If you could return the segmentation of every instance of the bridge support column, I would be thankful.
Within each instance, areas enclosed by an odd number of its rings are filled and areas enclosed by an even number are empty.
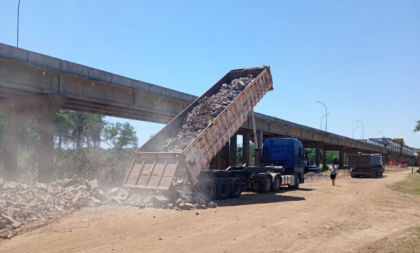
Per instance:
[[[236,166],[237,160],[237,134],[234,135],[234,136],[230,138],[229,151],[229,165],[232,166]]]
[[[51,182],[54,178],[53,158],[54,138],[54,115],[64,104],[66,100],[66,97],[59,95],[41,95],[37,96],[0,100],[0,110],[4,112],[6,116],[5,147],[4,159],[5,177],[10,180],[15,180],[17,176],[17,117],[40,117],[40,142],[38,159],[39,175],[38,182]]]
[[[249,165],[250,160],[249,158],[249,154],[250,148],[249,141],[250,137],[248,132],[247,131],[244,135],[243,133],[243,145],[242,160],[242,164],[246,163],[247,164]]]
[[[339,149],[339,168],[343,168],[344,164],[344,149],[345,148],[341,147]]]
[[[323,169],[327,169],[326,160],[326,147],[324,146],[322,150],[322,167]]]
[[[320,166],[320,144],[318,143],[316,143],[315,158],[315,162],[318,167]]]
[[[256,131],[257,135],[257,143],[255,145],[255,166],[261,165],[260,164],[260,157],[262,148],[263,140],[263,132],[260,130],[258,130]],[[258,150],[257,148],[258,145]]]
[[[5,180],[15,181],[17,178],[17,145],[18,141],[17,134],[18,123],[18,119],[16,115],[12,113],[6,113],[5,122],[4,140],[3,155],[4,167],[3,165],[4,175]]]
[[[55,113],[50,110],[44,112],[40,119],[40,134],[39,132],[40,139],[39,152],[38,156],[39,178],[39,182],[49,182],[54,181],[54,168],[53,163],[54,141],[54,117]]]

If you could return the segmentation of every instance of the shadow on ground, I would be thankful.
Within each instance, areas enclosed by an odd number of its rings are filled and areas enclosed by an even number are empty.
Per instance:
[[[248,193],[244,193],[239,197],[241,198],[233,199],[230,198],[226,200],[213,200],[219,206],[237,206],[246,205],[261,204],[274,203],[294,201],[302,201],[307,199],[300,197],[290,196],[284,195],[288,192],[295,191],[311,191],[314,189],[310,189],[300,188],[302,189],[289,190],[285,191],[281,191],[277,193]]]

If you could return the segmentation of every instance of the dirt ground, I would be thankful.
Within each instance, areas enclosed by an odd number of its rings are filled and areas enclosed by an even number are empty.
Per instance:
[[[420,198],[395,191],[389,186],[406,178],[412,168],[398,172],[390,170],[382,179],[353,179],[343,174],[338,176],[336,186],[332,186],[328,178],[309,180],[298,190],[285,190],[276,194],[247,194],[238,199],[218,202],[219,207],[215,209],[183,211],[144,209],[122,206],[107,206],[83,209],[45,227],[0,243],[0,252],[388,252],[377,246],[382,241],[394,238],[420,224],[419,212]]]

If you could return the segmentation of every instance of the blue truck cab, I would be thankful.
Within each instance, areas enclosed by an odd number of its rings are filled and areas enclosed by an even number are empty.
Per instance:
[[[283,167],[282,175],[292,175],[299,179],[300,184],[304,182],[304,169],[308,166],[307,155],[307,151],[303,148],[303,144],[298,140],[294,138],[271,138],[265,140],[263,144],[263,148],[261,157],[260,164],[264,166],[276,166]]]

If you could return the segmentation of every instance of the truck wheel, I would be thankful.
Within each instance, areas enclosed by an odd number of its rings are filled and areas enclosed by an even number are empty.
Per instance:
[[[238,178],[230,178],[229,181],[230,188],[230,192],[229,197],[234,198],[239,198],[241,194],[242,190],[242,183],[240,179]]]
[[[229,182],[227,179],[223,178],[217,178],[215,184],[216,182],[216,199],[221,200],[227,199],[229,197],[230,191],[230,187]]]
[[[300,180],[300,176],[298,175],[296,175],[295,178],[295,185],[294,186],[290,186],[289,184],[289,188],[294,189],[298,189],[299,187]]]
[[[262,178],[262,179],[260,191],[262,193],[266,193],[271,191],[272,185],[272,180],[270,176],[266,175]]]
[[[201,191],[206,198],[210,201],[211,201],[215,198],[216,194],[216,185],[214,181],[215,180],[209,179],[205,180],[201,183]]]
[[[278,192],[280,189],[281,181],[281,177],[277,175],[276,177],[275,175],[275,177],[272,184],[271,191],[274,192]]]

